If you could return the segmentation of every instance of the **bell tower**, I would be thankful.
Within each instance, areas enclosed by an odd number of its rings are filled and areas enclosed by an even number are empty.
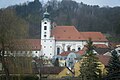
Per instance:
[[[54,55],[54,53],[55,41],[53,37],[51,37],[51,26],[52,28],[51,24],[51,20],[49,19],[50,17],[50,15],[47,11],[47,9],[43,15],[43,20],[41,22],[41,44],[42,46],[41,51],[42,55],[47,56],[45,57],[52,58]]]
[[[49,18],[50,15],[47,11],[47,9],[43,16],[43,19],[41,23],[41,39],[50,39],[51,31],[51,22]]]

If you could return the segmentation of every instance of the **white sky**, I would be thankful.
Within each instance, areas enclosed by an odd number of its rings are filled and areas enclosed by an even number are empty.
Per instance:
[[[74,0],[78,2],[82,2],[86,4],[93,5],[98,5],[102,7],[103,6],[108,6],[112,7],[116,6],[120,6],[120,0]],[[6,7],[12,5],[23,3],[29,1],[35,1],[33,0],[0,0],[0,8]],[[45,2],[49,0],[42,0],[43,1]],[[40,0],[40,1],[41,1],[41,0]]]
[[[112,7],[116,6],[120,6],[120,0],[75,0],[78,2],[82,2],[86,4],[94,5],[98,5],[102,7],[103,6],[108,6]]]

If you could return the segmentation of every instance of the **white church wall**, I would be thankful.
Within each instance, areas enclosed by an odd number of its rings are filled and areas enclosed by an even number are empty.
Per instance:
[[[43,55],[42,54],[41,51],[35,50],[36,51],[32,51],[32,57],[37,57],[35,56],[39,57]]]
[[[41,39],[50,39],[50,36],[51,32],[50,34],[51,30],[51,21],[48,19],[43,19],[41,23],[41,27],[42,25],[41,30]],[[44,28],[46,25],[46,29]],[[46,38],[45,36],[46,34]]]
[[[5,51],[6,56],[7,55],[14,56],[29,56],[27,57],[31,56],[33,57],[37,56],[37,57],[41,56],[41,52],[42,51],[38,50],[27,51],[21,50],[14,51],[16,50],[12,51]]]
[[[75,40],[71,41],[73,40],[70,41],[70,40],[65,41],[67,40],[58,41],[60,40],[55,40],[54,37],[51,37],[51,26],[52,28],[51,24],[51,20],[49,18],[49,13],[46,11],[43,16],[44,19],[41,21],[41,44],[42,46],[41,50],[41,54],[48,57],[48,58],[52,58],[53,56],[58,54],[58,52],[61,53],[64,51],[68,51],[69,48],[71,52],[72,50],[79,51],[77,50],[81,49],[85,46],[83,45],[86,45],[86,41],[84,40],[85,41],[80,40],[76,41],[78,40],[74,41]],[[106,42],[95,42],[92,44],[104,44],[108,45],[108,43]],[[34,51],[33,53],[35,53]]]
[[[104,44],[108,46],[108,42],[100,41],[102,42],[93,42],[93,44]],[[83,41],[82,45],[86,45],[88,43],[85,41]]]
[[[54,56],[54,52],[55,48],[54,49],[55,45],[55,40],[51,39],[47,40],[43,40],[42,39],[41,44],[43,44],[42,49],[42,53],[43,55],[49,57],[47,58],[52,58]]]
[[[108,42],[93,42],[93,44],[104,44],[108,46]]]
[[[53,37],[51,37],[51,22],[48,16],[49,16],[49,12],[48,14],[47,10],[44,14],[44,18],[41,22],[41,40],[42,50],[41,50],[43,55],[49,58],[52,58],[54,56],[54,52],[55,48],[54,49],[55,45],[55,41]]]
[[[73,50],[78,51],[79,46],[81,50],[84,46],[85,45],[87,44],[86,41],[56,41],[56,48],[55,52],[57,55],[57,47],[61,48],[60,49],[60,53],[64,52],[62,51],[67,51],[68,50],[67,47],[70,46],[71,50],[75,49]],[[108,45],[108,43],[106,42],[93,42],[93,44],[103,44]]]
[[[60,53],[64,52],[62,51],[67,51],[68,50],[68,46],[70,46],[70,50],[71,50],[75,49],[73,50],[78,51],[79,46],[81,49],[84,47],[83,43],[84,45],[84,41],[56,41],[56,54],[57,52],[57,47],[61,48],[60,49]]]

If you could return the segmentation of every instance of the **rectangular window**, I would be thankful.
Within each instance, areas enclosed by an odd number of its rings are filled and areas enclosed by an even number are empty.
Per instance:
[[[47,30],[47,26],[44,26],[44,30]]]

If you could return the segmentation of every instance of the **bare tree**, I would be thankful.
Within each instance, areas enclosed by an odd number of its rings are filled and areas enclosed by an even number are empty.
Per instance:
[[[0,51],[0,58],[4,72],[5,72],[6,80],[10,80],[9,75],[10,77],[9,73],[8,66],[6,62],[7,58],[6,60],[7,56],[6,58],[7,55],[6,54],[7,49],[8,51],[10,50],[14,47],[17,45],[15,45],[11,47],[9,46],[11,45],[13,40],[15,39],[19,39],[24,37],[23,36],[25,37],[26,36],[28,24],[23,20],[17,17],[14,11],[10,9],[9,10],[7,9],[4,10],[0,10],[0,46],[1,44]]]

